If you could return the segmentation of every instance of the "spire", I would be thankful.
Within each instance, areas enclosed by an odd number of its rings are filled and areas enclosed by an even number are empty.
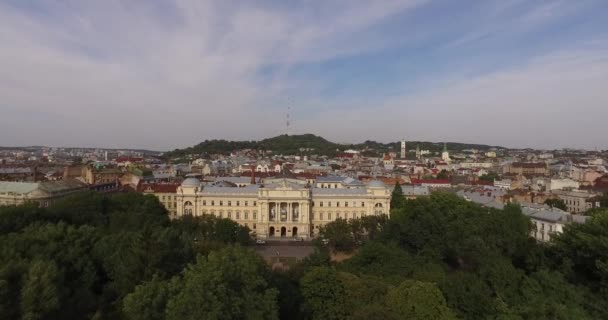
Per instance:
[[[443,152],[447,152],[447,144],[445,141],[444,144]]]

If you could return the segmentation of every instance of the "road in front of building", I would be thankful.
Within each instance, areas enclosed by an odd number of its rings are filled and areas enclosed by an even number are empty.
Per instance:
[[[264,245],[256,245],[255,250],[263,257],[268,260],[273,258],[280,257],[287,257],[294,258],[300,260],[306,257],[314,252],[314,246],[309,242],[269,242]]]

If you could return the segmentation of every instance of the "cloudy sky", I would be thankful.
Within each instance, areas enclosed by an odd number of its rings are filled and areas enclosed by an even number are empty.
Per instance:
[[[254,139],[284,134],[286,109],[291,105],[292,133],[315,133],[337,142],[359,142],[365,140],[396,141],[401,139],[484,143],[514,147],[559,148],[563,147],[608,148],[608,0],[531,1],[527,0],[469,0],[455,1],[433,0],[238,0],[122,0],[85,1],[79,0],[0,0],[0,145],[23,145],[135,147],[163,150],[192,145],[209,138]]]

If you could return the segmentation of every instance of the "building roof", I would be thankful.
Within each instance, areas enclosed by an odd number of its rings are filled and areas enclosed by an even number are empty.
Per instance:
[[[445,184],[449,185],[450,183],[450,181],[446,179],[416,179],[415,178],[411,179],[411,181],[412,184]]]
[[[27,167],[23,168],[24,167],[19,167],[17,168],[0,168],[0,174],[30,174],[33,172],[31,168]]]
[[[371,180],[367,185],[368,187],[373,188],[385,188],[385,183],[379,180]]]
[[[234,194],[245,195],[243,194],[250,195],[257,195],[260,187],[259,185],[250,185],[243,187],[228,187],[208,186],[204,187],[199,194]]]
[[[201,182],[199,179],[192,177],[191,177],[184,180],[181,185],[183,187],[196,187],[200,186]]]
[[[77,180],[69,179],[59,181],[37,182],[8,182],[4,181],[0,182],[0,193],[12,193],[22,195],[28,194],[36,190],[40,190],[49,193],[53,193],[83,188],[84,189],[87,185]]]
[[[364,188],[312,188],[311,191],[313,196],[320,195],[363,195],[367,194],[367,190]]]
[[[177,189],[180,185],[181,184],[175,183],[153,183],[149,184],[142,184],[138,185],[137,190],[139,192],[143,192],[146,190],[150,189],[155,193],[176,193]]]
[[[6,193],[25,194],[29,193],[35,190],[39,187],[38,183],[26,182],[12,182],[2,181],[0,184],[0,193]]]

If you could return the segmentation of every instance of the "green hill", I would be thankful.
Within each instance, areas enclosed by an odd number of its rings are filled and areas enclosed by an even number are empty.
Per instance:
[[[301,154],[312,154],[334,156],[338,153],[347,149],[368,150],[368,154],[380,155],[389,151],[400,151],[400,142],[384,143],[369,140],[358,144],[340,144],[328,141],[322,137],[311,134],[303,134],[301,135],[282,135],[258,141],[238,141],[216,140],[206,140],[192,147],[170,151],[164,155],[168,158],[179,158],[191,155],[228,154],[237,150],[250,149],[264,151],[273,151],[274,154],[290,155]],[[407,141],[408,150],[412,150],[418,146],[423,150],[429,150],[432,152],[440,152],[443,148],[443,143]],[[477,144],[471,144],[448,142],[447,146],[450,151],[459,151],[467,149],[489,150],[492,146]]]

